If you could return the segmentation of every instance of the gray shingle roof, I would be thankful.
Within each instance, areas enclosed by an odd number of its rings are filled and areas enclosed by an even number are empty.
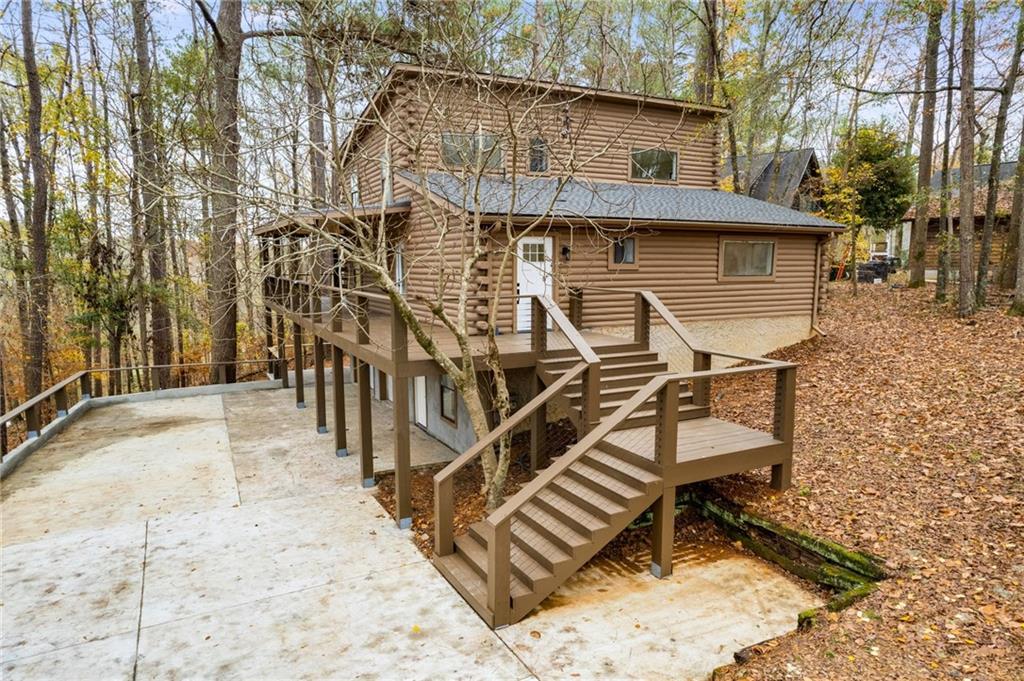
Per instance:
[[[1017,161],[1008,161],[1000,163],[998,182],[1009,182],[1016,175]],[[974,166],[974,179],[976,186],[980,187],[987,184],[992,164],[979,164]],[[959,192],[960,174],[960,168],[950,168],[949,184]],[[930,185],[933,190],[941,190],[941,170],[934,172],[930,180]]]
[[[752,197],[786,206],[792,205],[797,191],[806,177],[818,174],[818,162],[813,148],[800,149],[755,155],[751,163],[751,175],[748,194]],[[730,162],[727,158],[723,168],[723,176],[732,176],[733,172]],[[747,161],[746,155],[737,158],[739,168],[744,169]]]
[[[720,223],[778,227],[841,228],[837,223],[763,201],[728,192],[661,185],[614,183],[571,179],[558,191],[559,179],[551,177],[518,177],[515,182],[499,176],[473,176],[465,179],[451,173],[431,172],[422,179],[417,173],[398,171],[399,176],[416,185],[424,184],[430,192],[456,206],[484,214],[532,216],[548,215],[565,218],[626,219],[641,222]],[[474,194],[480,198],[474,202]]]

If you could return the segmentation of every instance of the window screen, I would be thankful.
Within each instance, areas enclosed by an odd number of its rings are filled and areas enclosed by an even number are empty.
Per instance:
[[[546,141],[542,138],[534,138],[530,140],[529,155],[529,172],[536,173],[546,172],[548,169],[548,151]]]
[[[675,180],[677,169],[677,152],[664,149],[634,149],[631,153],[631,178],[639,179]]]
[[[445,419],[454,423],[456,420],[456,391],[453,380],[447,374],[442,374],[440,378],[441,416]]]
[[[613,263],[618,265],[631,264],[636,264],[636,242],[634,237],[620,239],[614,243]]]
[[[756,276],[764,277],[773,275],[774,255],[775,244],[771,241],[740,240],[727,240],[722,242],[722,276],[729,277]]]

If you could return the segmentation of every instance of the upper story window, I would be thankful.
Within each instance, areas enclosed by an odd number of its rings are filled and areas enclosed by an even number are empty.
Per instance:
[[[546,173],[549,167],[548,158],[548,147],[545,139],[538,137],[530,139],[529,154],[529,172],[534,173]]]
[[[632,149],[631,154],[631,165],[630,178],[635,179],[648,179],[668,181],[675,181],[677,177],[677,168],[678,156],[677,152],[666,149]]]
[[[723,238],[720,243],[720,259],[719,274],[720,278],[762,278],[766,279],[774,277],[775,251],[775,241],[767,239],[727,239]]]
[[[445,165],[452,167],[465,167],[482,170],[501,170],[504,165],[503,153],[497,135],[480,131],[476,133],[442,132],[442,159]]]

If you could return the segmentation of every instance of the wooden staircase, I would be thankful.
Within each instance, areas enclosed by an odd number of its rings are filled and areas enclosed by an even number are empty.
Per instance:
[[[760,467],[772,466],[772,486],[779,490],[789,485],[792,453],[795,364],[703,350],[651,292],[639,290],[636,294],[637,321],[634,342],[592,349],[552,301],[535,296],[532,346],[537,355],[536,372],[545,389],[435,476],[435,566],[489,625],[496,628],[519,621],[649,507],[653,512],[651,572],[660,577],[670,576],[676,486]],[[579,441],[495,510],[460,536],[454,537],[454,474],[531,418],[531,462],[537,462],[549,407],[560,408],[576,425]],[[712,377],[769,370],[776,373],[773,432],[765,433],[711,417],[708,396]],[[675,374],[650,346],[649,315],[653,309],[694,353],[694,371]],[[574,350],[547,351],[545,316],[565,335]],[[710,370],[711,355],[748,362],[753,365]]]
[[[511,621],[519,621],[656,500],[663,492],[663,481],[650,461],[635,458],[615,448],[599,444],[573,463],[535,496],[517,510],[511,521]],[[488,537],[482,522],[472,525],[467,534],[455,538],[455,553],[435,558],[435,564],[485,620],[491,621],[492,614],[487,608]]]
[[[624,349],[618,345],[606,348],[596,348],[595,352],[600,359],[600,415],[604,417],[612,413],[634,395],[638,389],[654,378],[671,374],[667,363],[660,358],[657,352],[644,349]],[[561,355],[542,359],[537,362],[537,373],[545,385],[549,385],[567,372],[578,361],[578,357]],[[581,426],[583,398],[582,377],[570,382],[566,392],[553,402],[565,408],[575,426]],[[709,416],[709,406],[694,405],[694,396],[687,381],[679,381],[679,420]],[[650,399],[644,406],[619,425],[617,429],[626,429],[655,424],[654,398]]]

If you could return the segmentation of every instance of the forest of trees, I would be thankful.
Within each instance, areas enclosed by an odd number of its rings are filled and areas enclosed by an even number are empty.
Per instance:
[[[973,166],[1023,159],[1024,100],[1018,77],[1024,34],[1024,8],[1019,1],[899,0],[856,2],[773,0],[469,0],[444,4],[405,0],[20,0],[0,7],[0,168],[2,172],[0,365],[4,401],[10,406],[79,368],[234,360],[262,355],[259,252],[252,231],[267,220],[296,209],[340,206],[348,190],[339,169],[348,133],[391,63],[398,60],[528,76],[720,104],[731,110],[722,120],[722,153],[738,171],[729,189],[742,192],[753,154],[813,146],[825,166],[825,211],[851,228],[898,229],[906,208],[918,208],[911,241],[910,286],[924,284],[924,216],[932,173],[960,168],[958,186],[946,182],[939,199],[945,219],[956,205],[962,219],[973,223],[974,192],[985,195],[985,218],[977,260],[970,229],[942,242],[937,298],[951,297],[963,317],[988,303],[989,285],[1017,289],[1013,310],[1024,315],[1024,270],[1016,257],[1024,199],[1024,162],[1010,185],[975,188]],[[1011,226],[1000,268],[990,266],[1000,192],[1012,192]],[[952,291],[950,264],[963,274]]]

